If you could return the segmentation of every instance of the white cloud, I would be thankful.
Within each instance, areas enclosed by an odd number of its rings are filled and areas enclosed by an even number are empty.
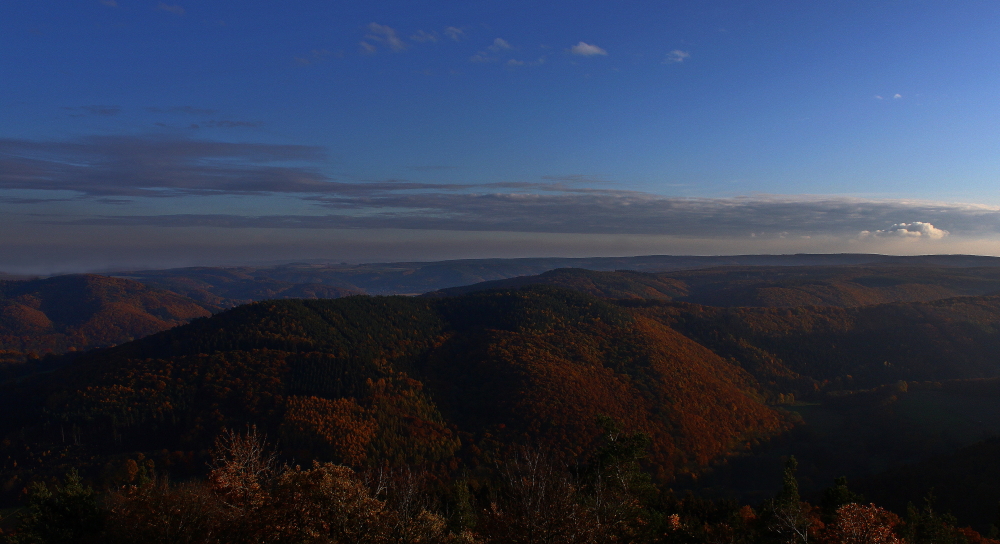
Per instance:
[[[359,42],[360,50],[361,54],[373,54],[377,51],[376,47],[363,41]]]
[[[898,93],[893,96],[894,99],[901,99],[902,97],[902,95]]]
[[[511,45],[506,41],[500,38],[496,38],[493,43],[487,48],[491,51],[497,52],[499,51],[512,49]]]
[[[410,37],[410,39],[416,42],[421,43],[429,42],[434,43],[439,41],[439,37],[436,32],[429,33],[422,30],[418,30],[417,32]]]
[[[471,57],[469,61],[480,63],[496,62],[500,60],[499,56],[494,54],[502,51],[514,49],[507,41],[501,38],[496,38],[491,45],[487,47],[487,50],[480,51]]]
[[[878,100],[883,100],[883,97],[880,95],[875,95],[874,98]]]
[[[398,36],[394,29],[385,25],[380,25],[372,21],[368,26],[369,33],[365,37],[370,40],[385,44],[394,51],[400,51],[405,49],[406,45]]]
[[[185,10],[182,6],[178,5],[169,5],[160,1],[156,9],[161,11],[165,11],[171,13],[182,16],[185,14]]]
[[[867,230],[860,232],[859,237],[863,239],[868,238],[875,238],[894,237],[908,239],[922,239],[939,240],[949,235],[949,231],[937,228],[930,223],[924,222],[913,222],[911,223],[898,223],[893,225],[887,229],[883,230],[869,231]]]
[[[447,27],[444,32],[448,37],[455,41],[460,41],[464,35],[464,31],[459,28],[455,27]]]
[[[570,48],[569,51],[573,54],[584,56],[607,55],[607,51],[597,46],[580,41],[578,44]]]
[[[664,64],[683,63],[686,59],[690,58],[690,53],[688,52],[676,49],[667,54],[667,55],[663,62]]]
[[[521,66],[525,64],[525,62],[514,59],[510,59],[506,64],[508,65],[506,66]]]

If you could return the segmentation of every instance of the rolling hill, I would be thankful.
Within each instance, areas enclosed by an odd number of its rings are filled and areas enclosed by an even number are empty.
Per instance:
[[[21,281],[0,281],[0,350],[9,354],[32,352],[39,354],[52,353],[118,344],[158,332],[211,313],[194,301],[171,292],[155,289],[134,281],[95,275],[68,275],[44,279]]]
[[[249,267],[224,268],[196,267],[176,270],[159,270],[130,273],[118,277],[141,282],[152,287],[171,291],[192,299],[214,310],[219,310],[261,300],[301,298],[305,299],[334,298],[359,294],[363,291],[352,285],[336,280],[333,285],[324,283],[324,278],[317,278],[307,274],[289,277],[275,278]]]
[[[882,264],[866,266],[790,266],[724,267],[656,273],[625,270],[613,271],[599,271],[580,269],[557,269],[533,276],[524,276],[450,288],[432,292],[427,296],[450,296],[497,288],[515,288],[528,285],[551,285],[585,292],[601,298],[674,300],[712,306],[784,307],[819,306],[853,307],[896,302],[928,301],[961,296],[983,295],[1000,292],[1000,267],[941,267]]]
[[[756,474],[764,481],[746,483],[748,496],[759,498],[773,492],[783,454],[801,457],[803,492],[824,488],[835,470],[856,478],[922,461],[970,444],[998,423],[965,421],[994,404],[965,390],[1000,376],[1000,297],[969,294],[992,287],[988,269],[901,270],[896,267],[838,267],[831,269],[764,271],[756,278],[745,269],[712,269],[668,274],[558,270],[541,275],[557,285],[527,285],[447,296],[273,300],[241,306],[130,342],[53,361],[45,370],[0,383],[0,452],[6,501],[32,477],[57,475],[77,465],[98,482],[126,455],[145,454],[164,470],[190,475],[202,471],[204,455],[221,429],[257,425],[280,443],[286,460],[327,459],[357,467],[406,464],[431,465],[452,474],[491,462],[516,444],[541,444],[569,464],[593,455],[603,415],[653,438],[646,466],[662,482],[739,481],[717,465],[732,459],[733,470]],[[901,285],[918,285],[936,276],[952,298],[855,306],[711,306],[677,300],[742,280],[796,288],[845,282],[899,296]],[[194,304],[179,296],[156,301],[164,293],[123,280],[83,276],[11,283],[4,300],[26,301],[25,293],[90,293],[91,305],[66,304],[58,322],[77,327],[126,303],[156,315],[190,318],[171,308]],[[943,410],[953,413],[951,422],[934,423]],[[742,462],[731,456],[749,451]]]
[[[485,291],[454,297],[348,297],[339,299],[271,301],[251,304],[110,349],[85,354],[52,375],[39,375],[1,395],[12,400],[8,430],[34,428],[38,440],[57,447],[65,437],[52,435],[57,420],[76,429],[75,440],[145,450],[205,448],[220,429],[253,422],[267,427],[302,458],[319,455],[360,463],[373,459],[416,462],[467,459],[483,454],[483,445],[545,440],[568,458],[580,457],[598,433],[597,415],[607,415],[654,437],[651,466],[664,480],[691,471],[786,427],[783,417],[766,405],[787,398],[808,398],[905,381],[986,378],[1000,374],[994,355],[1000,347],[1000,297],[962,297],[925,303],[897,303],[863,307],[725,308],[659,300],[604,300],[587,294],[548,286],[529,286],[521,289]]]
[[[845,390],[869,388],[902,380],[912,381],[984,378],[1000,376],[1000,367],[995,356],[1000,346],[1000,296],[956,297],[927,302],[896,303],[848,308],[814,306],[793,308],[712,307],[693,304],[637,301],[632,303],[640,313],[667,325],[723,356],[737,361],[759,380],[775,390],[792,390],[801,395],[813,390]]]
[[[110,456],[131,451],[204,451],[221,429],[257,424],[279,439],[287,454],[297,459],[324,458],[359,466],[369,463],[480,463],[515,443],[543,443],[567,462],[587,456],[602,431],[598,416],[610,416],[631,431],[644,431],[654,439],[648,465],[663,481],[696,470],[716,459],[780,432],[787,425],[780,414],[764,404],[752,377],[740,368],[657,321],[589,296],[545,287],[438,299],[349,297],[333,300],[263,302],[244,306],[118,347],[86,353],[55,373],[33,376],[0,390],[0,408],[9,416],[0,426],[3,435],[20,437],[4,444],[0,456],[18,460],[15,480],[28,477],[32,466],[59,466],[60,462],[102,463]]]
[[[173,290],[199,300],[200,295],[230,300],[221,304],[233,304],[266,298],[288,298],[280,291],[294,284],[323,285],[350,293],[356,292],[376,295],[416,294],[485,282],[530,276],[561,268],[575,268],[607,272],[622,270],[654,273],[725,267],[780,269],[791,267],[833,268],[854,266],[873,267],[877,266],[959,270],[975,268],[987,269],[1000,267],[1000,258],[964,255],[893,256],[873,254],[799,254],[793,255],[682,256],[662,255],[627,257],[571,258],[468,259],[447,261],[353,264],[316,261],[263,266],[181,268],[162,270],[121,271],[114,275]],[[738,273],[726,281],[741,279]]]

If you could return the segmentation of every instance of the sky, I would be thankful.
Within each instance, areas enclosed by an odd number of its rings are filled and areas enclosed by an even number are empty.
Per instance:
[[[293,261],[372,262],[492,257],[784,253],[1000,254],[1000,3],[985,1],[656,1],[278,2],[271,0],[38,0],[0,3],[0,271],[41,273]]]

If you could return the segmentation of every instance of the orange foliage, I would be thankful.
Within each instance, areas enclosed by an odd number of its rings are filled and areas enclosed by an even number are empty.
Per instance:
[[[862,505],[855,503],[849,503],[838,508],[834,522],[826,529],[824,541],[827,544],[902,544],[902,540],[895,534],[894,529],[901,521],[898,516],[874,504]]]
[[[281,427],[281,433],[284,440],[291,444],[304,442],[310,445],[317,445],[333,459],[356,467],[365,461],[369,444],[375,435],[376,425],[374,418],[352,398],[328,399],[311,396],[290,396],[285,399],[287,409]]]

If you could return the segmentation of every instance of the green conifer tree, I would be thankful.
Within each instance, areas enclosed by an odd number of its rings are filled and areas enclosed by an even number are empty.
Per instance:
[[[22,515],[17,533],[7,540],[12,544],[74,544],[97,542],[105,521],[105,513],[99,506],[93,489],[83,484],[79,475],[74,469],[67,473],[64,484],[55,486],[51,489],[44,484],[37,482],[32,485],[28,494],[26,512]]]

